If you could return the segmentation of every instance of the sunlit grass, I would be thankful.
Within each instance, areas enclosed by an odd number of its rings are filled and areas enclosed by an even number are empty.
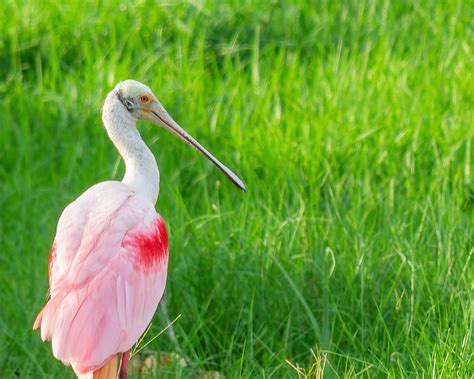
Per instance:
[[[472,376],[473,192],[472,167],[474,123],[471,8],[461,2],[397,3],[375,1],[329,2],[216,2],[170,3],[69,2],[60,7],[33,1],[0,3],[0,164],[0,300],[0,377],[72,377],[72,371],[53,359],[49,348],[30,327],[47,294],[47,256],[61,210],[90,185],[102,180],[120,179],[124,168],[102,128],[100,114],[104,96],[120,79],[133,78],[148,83],[176,120],[245,180],[249,192],[242,194],[198,154],[172,136],[145,123],[139,126],[158,160],[162,177],[158,210],[167,221],[170,237],[170,263],[166,302],[171,320],[182,314],[174,326],[177,344],[165,333],[147,346],[148,353],[177,352],[186,358],[186,367],[176,365],[161,369],[156,377],[190,377],[214,370],[228,377],[294,377],[300,373],[333,377]],[[148,336],[155,336],[167,325],[162,313],[158,313]]]

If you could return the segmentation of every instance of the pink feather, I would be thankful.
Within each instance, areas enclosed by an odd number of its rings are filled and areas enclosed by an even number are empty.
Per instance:
[[[165,289],[168,259],[168,242],[166,230],[163,220],[149,200],[133,191],[125,184],[118,182],[105,182],[93,186],[65,209],[59,221],[50,257],[50,288],[51,298],[35,320],[34,329],[40,327],[42,340],[52,340],[53,355],[67,365],[71,365],[77,375],[84,375],[96,370],[118,353],[128,351],[143,333],[151,320]]]

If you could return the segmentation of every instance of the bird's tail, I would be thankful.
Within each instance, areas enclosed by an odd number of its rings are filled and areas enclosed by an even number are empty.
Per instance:
[[[116,379],[117,377],[117,356],[113,356],[106,364],[99,369],[93,372],[93,379]]]
[[[77,374],[79,379],[117,379],[117,356],[113,356],[109,361],[96,371],[90,372],[86,374]]]

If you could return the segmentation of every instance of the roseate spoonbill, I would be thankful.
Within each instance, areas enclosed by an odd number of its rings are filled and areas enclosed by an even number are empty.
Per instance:
[[[108,135],[125,161],[126,171],[123,181],[109,181],[96,184],[65,208],[60,218],[50,255],[49,266],[50,299],[35,320],[33,328],[41,327],[41,339],[52,341],[53,355],[67,365],[71,365],[79,378],[109,378],[117,376],[117,357],[122,354],[119,377],[127,378],[129,351],[146,329],[151,320],[165,289],[168,258],[168,237],[163,219],[155,210],[159,189],[159,171],[155,158],[140,136],[136,126],[136,120],[147,120],[172,132],[203,154],[244,192],[246,186],[232,171],[222,164],[174,121],[148,87],[136,81],[128,80],[120,83],[107,95],[103,108],[102,118]]]

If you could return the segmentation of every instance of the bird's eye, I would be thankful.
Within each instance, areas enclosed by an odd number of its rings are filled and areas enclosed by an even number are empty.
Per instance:
[[[140,97],[140,101],[145,104],[149,102],[150,100],[149,96],[145,95],[141,95]]]
[[[130,100],[126,100],[125,99],[124,104],[129,111],[132,109],[133,109],[134,105],[133,104]]]

